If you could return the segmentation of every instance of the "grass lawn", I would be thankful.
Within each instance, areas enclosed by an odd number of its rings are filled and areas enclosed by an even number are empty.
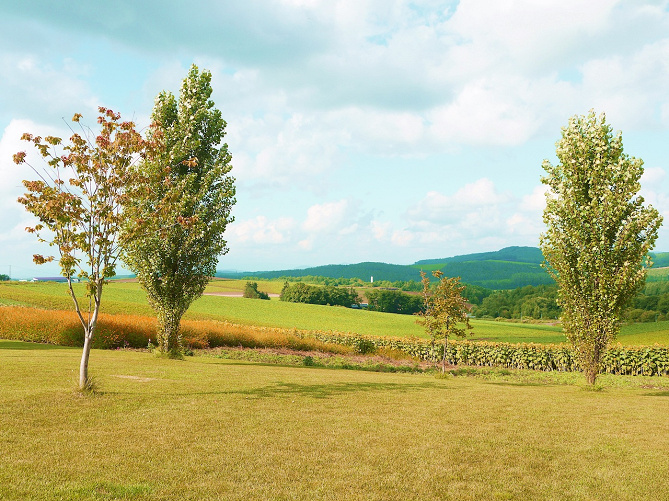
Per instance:
[[[424,329],[416,323],[414,316],[391,314],[346,308],[281,302],[275,298],[269,301],[253,300],[236,297],[204,296],[193,303],[185,318],[198,319],[225,320],[237,324],[330,331],[351,332],[367,335],[403,337],[426,337]],[[561,328],[556,326],[480,320],[476,319],[471,322],[475,331],[472,339],[502,342],[560,343],[565,341]],[[71,301],[67,293],[67,285],[54,283],[0,283],[0,304],[15,305],[27,305],[55,309],[72,309]],[[112,282],[106,286],[103,294],[102,311],[111,314],[125,314],[154,315],[139,284],[130,282]],[[669,322],[652,323],[623,326],[619,339],[623,345],[669,345]],[[226,292],[243,289],[245,281],[217,280],[209,285],[207,292]],[[259,282],[259,289],[275,292],[270,286],[279,287],[281,282]],[[83,291],[83,285],[77,284],[78,289]]]
[[[669,484],[666,479],[669,444],[669,380],[665,378],[629,378],[602,376],[602,391],[585,391],[579,374],[554,374],[504,371],[486,376],[440,379],[427,375],[390,374],[267,365],[197,356],[181,361],[158,359],[147,353],[93,350],[90,367],[101,388],[101,393],[84,398],[73,392],[80,350],[14,342],[0,342],[0,500],[76,500],[273,499],[386,500],[390,499],[441,500],[646,500],[669,499]]]

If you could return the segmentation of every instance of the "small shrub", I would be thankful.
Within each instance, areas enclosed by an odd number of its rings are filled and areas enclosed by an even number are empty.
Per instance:
[[[377,348],[375,344],[370,340],[363,338],[359,338],[355,346],[356,351],[361,354],[371,354],[375,352]]]

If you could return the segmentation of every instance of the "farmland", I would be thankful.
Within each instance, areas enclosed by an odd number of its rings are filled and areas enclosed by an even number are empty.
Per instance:
[[[374,336],[411,337],[425,337],[425,333],[412,316],[390,314],[344,308],[282,302],[275,299],[269,301],[253,300],[236,297],[205,295],[193,304],[185,318],[195,320],[219,320],[237,324],[325,331],[349,332]],[[473,320],[474,340],[509,342],[559,343],[565,340],[560,327],[555,325]],[[0,304],[35,306],[48,309],[69,310],[71,306],[66,284],[48,283],[0,283]],[[146,302],[145,294],[136,282],[111,282],[105,289],[102,311],[109,314],[129,314],[153,316],[153,312]],[[622,345],[669,344],[669,321],[645,324],[624,325],[618,340]],[[206,293],[241,292],[246,281],[235,280],[213,281],[208,288]],[[280,293],[281,282],[259,281],[259,289],[273,293]]]

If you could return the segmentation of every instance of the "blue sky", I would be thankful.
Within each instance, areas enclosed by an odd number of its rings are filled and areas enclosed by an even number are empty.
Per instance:
[[[0,272],[19,277],[55,274],[58,268],[33,266],[32,253],[48,252],[23,230],[32,221],[15,199],[22,193],[21,180],[34,175],[11,162],[12,153],[27,149],[18,139],[23,132],[69,136],[64,120],[79,112],[94,125],[98,105],[110,107],[143,127],[148,125],[154,97],[163,89],[176,93],[192,62],[213,73],[214,101],[228,123],[226,139],[232,154],[238,194],[227,236],[230,252],[219,261],[219,268],[252,271],[371,261],[405,264],[418,260],[494,250],[511,245],[538,245],[543,207],[542,159],[554,160],[555,143],[570,115],[604,111],[615,130],[622,130],[626,152],[645,161],[642,195],[669,219],[669,1],[559,0],[464,0],[459,2],[383,0],[169,1],[63,2],[24,0],[0,5],[0,231]],[[655,250],[669,252],[669,232],[664,225]]]

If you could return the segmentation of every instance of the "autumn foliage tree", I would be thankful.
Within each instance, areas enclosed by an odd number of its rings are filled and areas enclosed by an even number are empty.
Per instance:
[[[224,235],[227,225],[232,222],[231,209],[235,202],[234,178],[229,175],[232,167],[227,144],[222,143],[226,124],[212,100],[211,74],[205,70],[202,74],[194,64],[182,84],[178,101],[172,93],[162,92],[157,96],[152,117],[164,139],[164,148],[158,156],[143,161],[138,168],[139,177],[129,198],[123,241],[125,263],[137,276],[159,320],[158,351],[172,357],[179,357],[181,352],[180,320],[192,302],[202,295],[208,282],[215,273],[219,256],[228,252]]]
[[[644,206],[644,198],[638,195],[643,168],[643,162],[624,153],[621,133],[614,135],[603,114],[598,117],[591,111],[588,116],[573,116],[563,130],[556,151],[559,162],[555,167],[546,159],[542,165],[547,174],[541,181],[549,187],[543,218],[547,228],[540,241],[545,260],[544,266],[559,285],[558,301],[563,310],[562,323],[566,335],[578,353],[580,364],[589,383],[595,384],[602,355],[618,333],[623,309],[644,285],[647,267],[651,265],[648,255],[657,237],[662,218],[653,206]]]
[[[439,270],[434,270],[431,275],[438,280],[436,287],[432,285],[430,279],[425,272],[421,271],[422,283],[423,310],[418,313],[419,317],[418,322],[425,327],[426,332],[429,336],[434,350],[436,340],[443,338],[444,342],[442,360],[442,372],[445,372],[446,358],[449,337],[465,337],[472,328],[468,319],[466,300],[462,295],[465,286],[461,285],[459,277],[448,278]]]
[[[133,183],[133,165],[140,159],[150,157],[158,148],[159,133],[149,142],[136,131],[133,122],[121,122],[120,114],[100,106],[98,121],[101,130],[97,134],[80,124],[81,133],[74,132],[65,146],[60,138],[52,136],[41,137],[26,133],[21,138],[31,143],[46,162],[46,166],[38,167],[28,164],[25,152],[14,154],[14,163],[29,165],[40,179],[22,182],[28,191],[18,200],[39,222],[26,230],[57,249],[58,256],[33,255],[35,263],[40,264],[57,260],[63,276],[67,278],[71,298],[84,331],[84,344],[80,366],[79,387],[83,390],[89,387],[88,364],[91,345],[95,331],[105,280],[114,276],[119,254],[119,232],[123,218],[123,209],[126,187]],[[72,284],[73,277],[85,279],[85,298],[78,297]],[[74,114],[73,122],[80,123],[81,114]]]

